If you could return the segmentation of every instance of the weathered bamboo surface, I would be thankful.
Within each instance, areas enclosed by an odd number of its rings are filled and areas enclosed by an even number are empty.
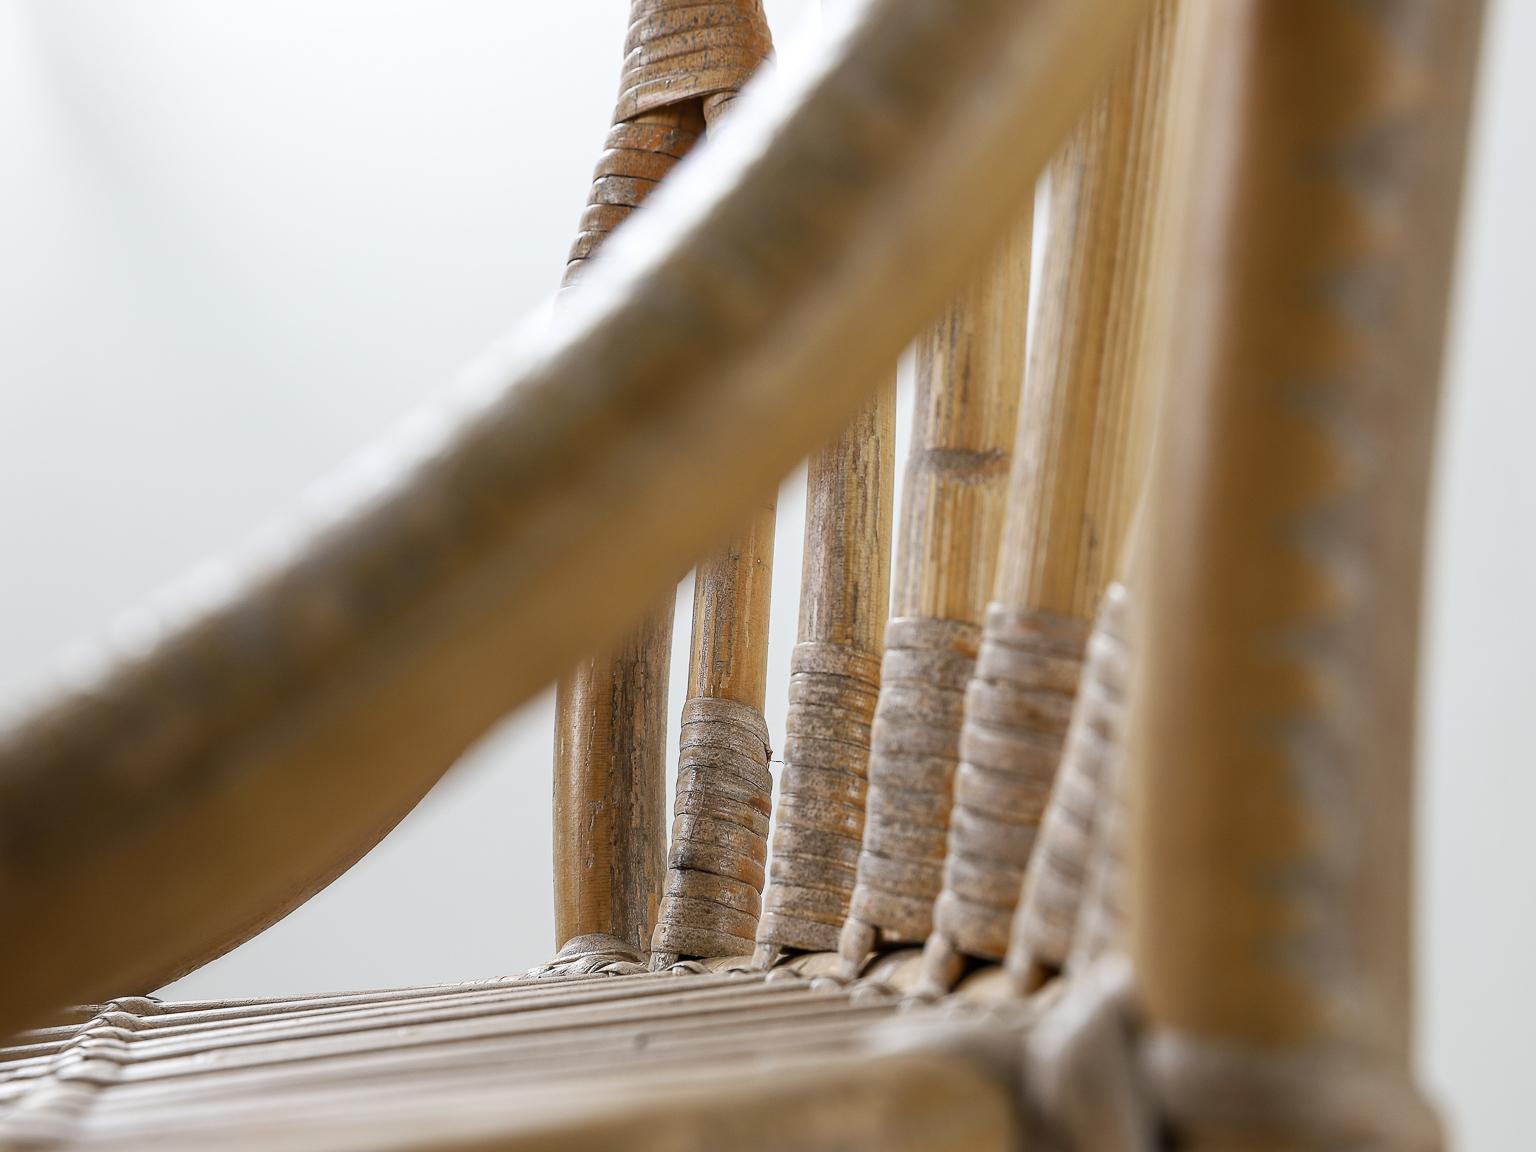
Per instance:
[[[940,887],[965,688],[975,660],[982,616],[995,569],[1012,442],[1023,381],[1032,212],[1024,212],[971,283],[917,342],[915,411],[894,567],[892,604],[869,762],[868,812],[849,916],[840,934],[840,949],[851,970],[880,942],[921,941],[932,929],[931,911]]]
[[[664,814],[668,671],[673,619],[672,597],[664,597],[615,648],[588,660],[562,678],[557,689],[554,826],[556,947],[580,936],[603,933],[642,950],[648,946],[655,925],[667,856]],[[627,218],[691,148],[771,51],[771,42],[758,0],[728,0],[702,5],[693,0],[633,0],[619,100],[566,269],[565,285],[572,285],[607,235]]]
[[[1117,561],[1129,508],[1137,498],[1148,414],[1141,382],[1142,303],[1153,222],[1168,38],[1168,14],[1159,11],[1138,48],[1052,170],[1052,223],[1035,351],[1020,421],[1001,561],[976,674],[969,687],[943,891],[935,910],[936,930],[929,943],[929,975],[942,986],[953,982],[960,970],[956,953],[999,959],[1008,947],[1010,921],[1062,749],[1092,607]]]
[[[968,687],[944,876],[930,947],[930,975],[943,986],[959,977],[962,956],[1000,960],[1009,947],[1011,922],[1060,763],[1090,625],[1105,587],[1117,569],[1131,511],[1140,497],[1154,397],[1146,385],[1147,289],[1157,211],[1173,18],[1168,4],[1157,4],[1131,52],[1050,169],[1050,222],[1028,378],[1020,411],[998,566],[975,672]]]
[[[592,1141],[613,1148],[611,1129],[587,1136],[596,1115],[649,1113],[671,1140],[690,1130],[718,1142],[737,1130],[710,1102],[730,1098],[741,1108],[764,1090],[800,1115],[808,1146],[835,1146],[846,1138],[866,1147],[881,1138],[893,1110],[922,1126],[904,1137],[915,1147],[957,1147],[992,1132],[1012,1090],[955,1057],[909,1056],[928,1069],[928,1083],[918,1088],[866,1044],[870,1028],[899,1010],[896,996],[806,979],[788,968],[769,974],[744,972],[511,980],[271,1002],[179,1004],[130,1001],[104,1006],[43,1060],[0,1059],[0,1142],[39,1147],[296,1147],[320,1149],[457,1146],[469,1134],[505,1141]],[[839,1086],[842,1108],[829,1118],[804,1070],[812,1066],[822,1084]],[[918,1092],[921,1108],[895,1104],[892,1091]],[[996,1102],[980,1116],[961,1114],[986,1100]],[[771,1130],[782,1137],[784,1118],[777,1117]]]
[[[557,690],[553,823],[556,944],[598,932],[640,949],[649,946],[666,866],[665,786],[667,678],[672,632],[672,603],[653,609],[611,652],[584,662],[561,680]]]
[[[762,712],[765,700],[776,506],[771,500],[760,504],[748,528],[700,564],[696,575],[688,698],[683,708],[679,768],[670,851],[664,893],[651,945],[653,966],[662,968],[682,957],[740,956],[753,952],[765,874],[772,789],[769,736]]]
[[[1244,0],[1202,7],[1207,45],[1192,96],[1203,125],[1180,185],[1190,204],[1170,406],[1156,458],[1140,629],[1143,670],[1133,702],[1133,959],[1152,1038],[1153,1074],[1177,1124],[1197,1147],[1438,1146],[1438,1135],[1410,1088],[1413,713],[1426,486],[1481,4],[1454,0],[1403,0],[1365,5],[1321,0]]]
[[[7,947],[0,951],[0,1032],[46,1018],[54,1006],[154,987],[254,934],[316,891],[373,846],[476,737],[582,656],[610,644],[802,457],[842,428],[911,335],[955,291],[1016,208],[1126,40],[1144,0],[979,0],[934,20],[931,0],[871,0],[815,66],[771,82],[736,108],[720,142],[704,146],[613,241],[547,331],[530,333],[476,365],[467,394],[416,419],[288,531],[281,551],[243,560],[142,617],[133,646],[104,652],[97,672],[43,699],[0,736],[0,896]]]
[[[779,791],[769,884],[758,934],[758,962],[770,965],[782,949],[832,951],[848,911],[863,832],[871,726],[877,700],[889,594],[894,474],[895,372],[835,441],[812,455],[808,464],[805,537],[797,643],[792,657],[783,770]]]

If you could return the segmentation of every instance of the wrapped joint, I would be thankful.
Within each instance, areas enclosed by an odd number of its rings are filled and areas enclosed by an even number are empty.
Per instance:
[[[935,931],[966,957],[1001,959],[1007,951],[1013,915],[1058,768],[1078,686],[1089,623],[1075,616],[991,605],[974,675],[968,687],[944,874],[944,886],[934,910]]]
[[[792,658],[783,771],[773,849],[772,882],[768,890],[758,937],[760,947],[812,951],[833,951],[849,908],[864,831],[869,751],[880,681],[879,660],[871,654],[845,645],[804,641],[796,646]]]
[[[1082,677],[1062,755],[1061,766],[1040,827],[1037,846],[1025,877],[1008,953],[1008,969],[1016,985],[1023,989],[1033,982],[1035,969],[1060,970],[1072,952],[1074,931],[1080,915],[1096,831],[1110,801],[1106,778],[1111,760],[1119,756],[1123,749],[1131,659],[1126,640],[1129,623],[1129,598],[1124,585],[1115,582],[1106,591],[1087,647]]]
[[[766,865],[771,789],[769,734],[761,713],[751,706],[723,698],[695,697],[683,706],[680,761],[668,871],[652,943],[652,968],[666,967],[678,957],[744,956],[753,950]]]
[[[979,647],[981,629],[969,622],[923,618],[898,618],[889,622],[880,693],[872,731],[866,828],[849,915],[838,946],[847,965],[860,964],[873,943],[922,942],[932,929],[932,907],[942,885],[953,779],[957,765],[966,689]]]
[[[625,42],[625,60],[614,118],[621,121],[671,104],[723,94],[734,95],[771,54],[773,45],[760,0],[638,0],[631,5],[631,22]]]
[[[610,130],[595,169],[587,203],[569,254],[562,284],[567,287],[575,282],[588,260],[605,240],[640,204],[702,136],[706,124],[697,104],[683,104],[658,109],[615,124]]]

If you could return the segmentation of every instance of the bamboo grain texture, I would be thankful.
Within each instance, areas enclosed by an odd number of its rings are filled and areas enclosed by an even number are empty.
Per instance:
[[[758,934],[758,962],[770,965],[784,949],[828,952],[836,948],[839,930],[848,913],[864,826],[870,734],[880,683],[880,664],[889,600],[895,440],[895,377],[893,372],[839,437],[810,457],[807,478],[806,519],[797,642],[792,657],[783,770],[777,804],[770,877]]]
[[[958,974],[957,955],[997,960],[1006,954],[1023,881],[1034,857],[1047,869],[1069,862],[1072,843],[1036,847],[1061,762],[1089,630],[1104,589],[1119,567],[1130,515],[1140,498],[1156,390],[1146,365],[1154,313],[1146,303],[1159,206],[1166,97],[1174,24],[1172,5],[1157,4],[1130,54],[1050,169],[1050,224],[1030,369],[1020,415],[998,571],[976,671],[968,691],[943,891],[936,909],[932,976],[941,985]],[[1058,966],[1064,958],[1055,939],[1035,942],[1038,959]],[[1061,789],[1062,802],[1082,798],[1084,780],[1072,779]],[[1055,890],[1069,889],[1082,862],[1047,883]],[[1050,823],[1064,833],[1090,809]]]
[[[664,968],[682,957],[738,956],[753,952],[765,876],[772,791],[769,735],[762,713],[766,696],[768,636],[776,506],[769,501],[760,504],[748,528],[699,564],[696,576],[689,687],[682,714],[681,748],[666,882],[651,945],[653,967]]]
[[[667,692],[673,617],[672,597],[666,596],[612,649],[586,661],[560,679],[556,696],[554,839],[556,947],[587,934],[605,934],[643,951],[655,928],[666,866],[665,800]],[[709,4],[633,0],[619,99],[565,271],[564,286],[573,286],[604,238],[631,214],[696,142],[771,51],[771,43],[758,0]]]
[[[981,620],[996,563],[1011,448],[1023,379],[1032,214],[1023,213],[973,280],[917,342],[912,444],[907,461],[881,685],[872,731],[866,823],[850,910],[839,938],[839,949],[849,967],[856,966],[878,942],[922,941],[930,932],[932,904],[940,889],[952,781],[956,764],[965,685],[976,656]]]
[[[1170,409],[1157,454],[1139,643],[1144,670],[1132,704],[1133,825],[1132,957],[1151,1035],[1153,1080],[1194,1147],[1229,1143],[1240,1129],[1251,1148],[1381,1143],[1434,1147],[1440,1138],[1411,1085],[1411,836],[1414,690],[1428,468],[1481,5],[1432,0],[1361,5],[1248,1],[1204,9],[1205,64],[1189,80],[1202,125],[1179,185],[1192,201],[1176,274],[1196,292],[1178,316]]]

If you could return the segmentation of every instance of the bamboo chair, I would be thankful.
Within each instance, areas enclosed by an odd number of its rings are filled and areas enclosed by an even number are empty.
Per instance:
[[[0,1146],[136,1148],[1434,1148],[1440,1133],[1410,1079],[1410,725],[1426,476],[1480,10],[1460,0],[1140,2],[1129,0],[874,0],[806,76],[761,82],[685,165],[769,47],[756,2],[634,0],[621,95],[553,326],[482,368],[482,391],[394,450],[398,470],[223,602],[170,609],[160,643],[26,713],[0,741],[0,1031]],[[555,785],[558,955],[535,972],[477,983],[238,1002],[163,1003],[140,994],[257,932],[358,857],[487,723],[561,674]],[[774,479],[809,452],[806,553],[776,836],[770,861],[764,658]],[[673,838],[664,857],[665,591],[690,560],[700,564]],[[893,532],[893,363],[916,333],[919,405],[898,531]],[[1039,328],[1024,366],[1030,194],[1049,161],[1051,205]]]

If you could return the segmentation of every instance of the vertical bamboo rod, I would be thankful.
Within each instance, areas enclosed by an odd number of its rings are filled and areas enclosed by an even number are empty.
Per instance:
[[[556,698],[555,791],[554,799],[556,936],[559,949],[578,937],[597,935],[617,938],[639,955],[648,948],[667,857],[664,830],[667,679],[672,633],[672,604],[657,605],[613,653],[587,661],[559,681]]]
[[[998,572],[976,669],[968,690],[944,878],[924,967],[928,980],[946,988],[962,973],[965,956],[999,960],[1008,949],[1011,922],[1061,756],[1093,613],[1116,566],[1130,513],[1139,497],[1144,470],[1148,396],[1140,381],[1144,302],[1158,171],[1171,18],[1166,6],[1156,7],[1131,53],[1050,170],[1051,220],[1034,348],[1021,409]]]
[[[1155,467],[1139,680],[1133,703],[1133,956],[1152,1042],[1152,1071],[1173,1122],[1197,1147],[1435,1147],[1436,1132],[1411,1091],[1411,836],[1414,691],[1426,486],[1481,4],[1456,0],[1238,0],[1203,7],[1208,42],[1191,97],[1203,120],[1182,184],[1191,202],[1178,283],[1195,286],[1180,312],[1168,413]]]
[[[556,945],[561,949],[573,938],[596,934],[616,938],[639,954],[649,947],[658,910],[667,855],[664,814],[668,667],[672,634],[673,604],[658,604],[614,650],[582,663],[557,686],[554,789]],[[757,0],[727,1],[704,7],[681,0],[632,0],[619,100],[566,270],[565,286],[572,285],[605,237],[627,217],[690,149],[770,49]]]
[[[848,911],[863,832],[870,731],[880,683],[880,662],[888,610],[894,473],[895,372],[839,438],[810,458],[807,482],[805,540],[797,643],[792,659],[784,757],[770,874],[758,936],[757,962],[770,965],[783,949],[832,951]]]
[[[652,943],[652,968],[662,969],[682,957],[735,956],[753,952],[766,861],[771,795],[769,735],[762,714],[765,698],[775,507],[771,500],[760,506],[748,528],[699,565],[696,577],[688,699],[683,708],[680,762],[666,884]]]
[[[851,909],[838,943],[846,968],[855,969],[879,942],[921,942],[930,932],[932,902],[939,892],[964,692],[977,652],[981,620],[993,577],[1024,364],[1031,220],[1027,213],[1003,240],[993,260],[918,342],[915,414],[901,513],[900,540],[893,575],[893,600],[870,752],[867,818]]]
[[[964,956],[997,959],[1006,954],[1023,878],[1038,860],[1047,873],[1027,922],[1031,929],[1050,929],[1035,944],[1056,965],[1064,958],[1075,897],[1085,856],[1095,792],[1086,774],[1099,762],[1093,728],[1067,743],[1085,644],[1105,586],[1117,569],[1131,511],[1140,498],[1154,398],[1144,370],[1148,336],[1147,286],[1161,181],[1166,95],[1174,21],[1172,3],[1155,5],[1132,51],[1050,169],[1050,221],[1033,355],[1022,406],[997,578],[975,676],[969,686],[945,877],[925,967],[928,980],[945,987],[961,974]],[[1088,685],[1097,718],[1102,682],[1090,676]]]

